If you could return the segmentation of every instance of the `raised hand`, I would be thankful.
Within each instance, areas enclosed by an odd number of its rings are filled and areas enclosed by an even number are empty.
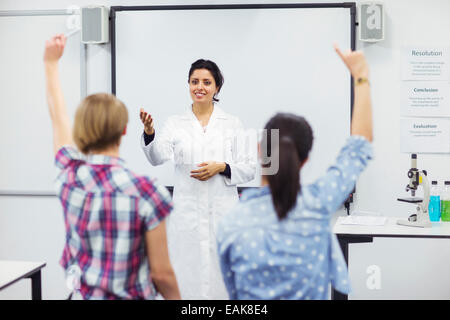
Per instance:
[[[45,63],[52,63],[56,62],[60,59],[63,54],[66,42],[66,38],[63,34],[59,34],[46,41],[45,45],[44,60]]]
[[[360,78],[367,78],[369,74],[369,69],[363,52],[359,50],[357,51],[348,50],[344,53],[340,50],[336,43],[334,46],[335,50],[347,67],[355,79]]]
[[[142,107],[140,110],[140,118],[144,126],[144,130],[147,135],[151,135],[154,134],[153,120],[150,114],[148,114]]]

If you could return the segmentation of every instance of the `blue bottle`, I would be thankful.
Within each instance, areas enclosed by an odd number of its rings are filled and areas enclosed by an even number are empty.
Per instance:
[[[432,181],[432,184],[430,192],[429,211],[429,215],[430,221],[435,222],[440,221],[441,218],[440,197],[437,181]]]

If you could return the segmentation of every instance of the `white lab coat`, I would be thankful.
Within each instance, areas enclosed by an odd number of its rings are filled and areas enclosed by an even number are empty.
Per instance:
[[[242,125],[239,119],[226,113],[215,105],[205,132],[191,109],[184,114],[169,117],[161,131],[157,132],[153,141],[146,147],[142,136],[141,145],[147,158],[152,165],[159,165],[169,160],[173,160],[175,164],[175,177],[173,199],[174,209],[167,221],[167,234],[170,259],[176,275],[182,299],[229,299],[221,274],[217,251],[216,236],[216,229],[219,221],[238,201],[237,185],[254,179],[256,168],[256,154],[248,150],[241,151],[234,142]],[[231,171],[231,179],[219,174],[206,181],[200,181],[190,176],[190,171],[199,167],[195,166],[204,161],[217,161],[229,163]]]

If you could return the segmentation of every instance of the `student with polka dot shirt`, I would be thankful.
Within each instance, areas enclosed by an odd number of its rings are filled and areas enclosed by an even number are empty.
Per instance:
[[[344,54],[335,46],[336,51],[350,71],[355,81],[355,95],[350,137],[341,150],[335,162],[320,179],[309,185],[300,185],[300,171],[307,159],[312,146],[313,136],[312,129],[304,118],[296,115],[280,113],[271,118],[266,125],[267,135],[261,142],[260,151],[267,145],[267,156],[279,156],[279,168],[275,174],[270,174],[270,167],[263,165],[262,187],[255,190],[246,190],[243,194],[240,203],[222,219],[218,229],[218,249],[223,277],[231,299],[327,299],[329,295],[329,285],[344,294],[348,294],[350,290],[347,267],[335,235],[330,231],[330,220],[333,213],[340,207],[354,187],[358,177],[372,157],[372,122],[368,68],[364,55],[359,51],[348,51]],[[277,144],[270,146],[272,129],[278,129],[279,139]]]

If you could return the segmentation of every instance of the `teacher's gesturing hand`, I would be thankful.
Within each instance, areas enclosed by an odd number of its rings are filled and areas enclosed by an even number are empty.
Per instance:
[[[154,134],[153,120],[150,114],[146,112],[142,107],[140,110],[140,118],[142,122],[144,125],[144,130],[147,135],[151,135]]]

